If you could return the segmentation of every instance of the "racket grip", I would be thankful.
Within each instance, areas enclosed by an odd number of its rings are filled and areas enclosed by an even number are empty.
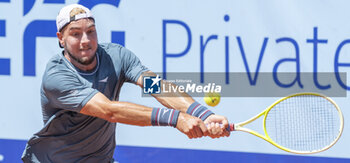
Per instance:
[[[234,131],[234,124],[233,123],[229,123],[228,127],[225,129],[229,132]],[[222,124],[219,125],[222,126]],[[207,124],[206,126],[208,126]]]
[[[234,124],[233,123],[229,123],[228,127],[225,129],[230,132],[233,131],[234,131]]]

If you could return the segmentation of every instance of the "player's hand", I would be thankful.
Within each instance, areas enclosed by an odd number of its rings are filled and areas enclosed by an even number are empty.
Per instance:
[[[226,118],[226,117],[219,115],[213,115],[215,114],[211,115],[206,119],[205,119],[204,123],[205,123],[208,129],[209,135],[212,138],[217,138],[226,136],[227,138],[230,134],[230,132],[226,130],[229,124],[227,119]]]
[[[208,130],[207,128],[201,119],[192,116],[181,112],[179,115],[176,127],[178,130],[187,135],[190,139],[195,138],[199,138],[204,136],[208,136]]]

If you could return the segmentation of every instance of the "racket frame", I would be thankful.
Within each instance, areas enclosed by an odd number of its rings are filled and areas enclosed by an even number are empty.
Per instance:
[[[338,105],[331,99],[323,95],[316,93],[308,92],[304,92],[302,93],[298,93],[284,97],[278,100],[271,105],[266,109],[260,113],[253,117],[245,121],[236,124],[232,124],[231,130],[234,131],[241,131],[246,132],[261,138],[262,139],[270,143],[278,148],[283,150],[287,152],[298,154],[311,154],[321,152],[326,150],[333,146],[339,139],[340,138],[343,131],[344,124],[344,120],[343,115]],[[323,148],[317,150],[307,151],[303,151],[293,150],[282,146],[278,144],[270,138],[267,132],[266,125],[266,119],[267,115],[270,111],[272,109],[278,104],[283,101],[289,98],[297,96],[301,96],[302,95],[309,95],[322,97],[332,103],[335,107],[337,109],[340,121],[339,133],[335,140],[327,146]],[[259,118],[264,115],[263,124],[263,128],[265,136],[251,129],[243,127],[244,126],[254,121]]]

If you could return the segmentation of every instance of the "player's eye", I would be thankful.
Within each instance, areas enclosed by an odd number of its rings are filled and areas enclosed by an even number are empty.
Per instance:
[[[87,31],[88,34],[92,34],[96,32],[96,30],[92,29]]]
[[[81,34],[82,33],[78,30],[70,30],[69,35],[73,36],[74,37],[79,37]]]
[[[77,32],[73,32],[72,35],[72,36],[76,36],[75,37],[80,35],[81,34]]]

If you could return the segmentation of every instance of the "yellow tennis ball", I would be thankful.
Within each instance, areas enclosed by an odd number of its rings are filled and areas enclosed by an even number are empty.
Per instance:
[[[219,104],[220,100],[221,97],[219,93],[215,93],[211,92],[210,93],[206,93],[204,99],[204,100],[206,103],[208,105],[213,107]]]

